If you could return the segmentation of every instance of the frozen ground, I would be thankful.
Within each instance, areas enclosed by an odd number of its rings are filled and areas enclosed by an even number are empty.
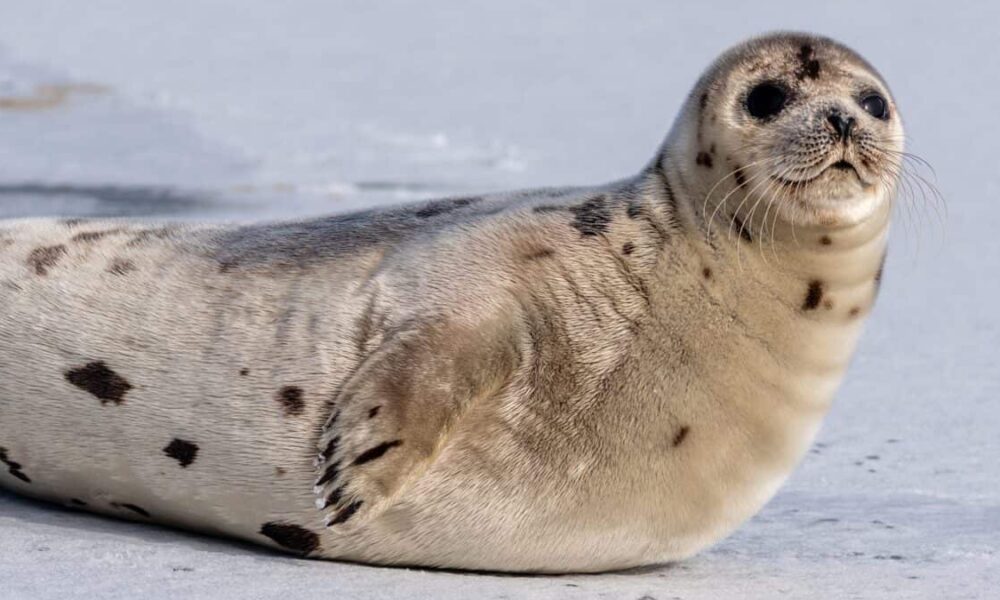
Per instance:
[[[952,1],[927,11],[911,3],[746,3],[678,9],[654,0],[595,3],[496,1],[403,2],[97,1],[3,0],[0,4],[0,216],[141,214],[173,218],[249,219],[311,214],[461,191],[598,182],[632,172],[647,160],[696,75],[721,48],[751,33],[777,28],[811,29],[838,37],[865,53],[893,84],[911,132],[910,149],[933,163],[950,211],[943,223],[920,206],[901,212],[881,298],[857,358],[816,446],[773,502],[729,539],[693,560],[660,568],[601,576],[507,577],[391,569],[298,560],[230,542],[74,513],[0,493],[0,598],[584,598],[667,599],[774,598],[995,598],[1000,585],[1000,417],[999,218],[997,35],[1000,9]]]

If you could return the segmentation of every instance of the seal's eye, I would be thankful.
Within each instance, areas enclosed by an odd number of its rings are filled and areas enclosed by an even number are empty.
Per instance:
[[[746,107],[748,112],[754,117],[760,119],[768,119],[780,113],[787,103],[787,95],[784,89],[775,83],[765,82],[756,86],[751,90],[746,99]]]
[[[887,102],[882,96],[876,93],[871,93],[861,99],[860,104],[864,110],[874,117],[881,120],[887,120],[889,115]]]

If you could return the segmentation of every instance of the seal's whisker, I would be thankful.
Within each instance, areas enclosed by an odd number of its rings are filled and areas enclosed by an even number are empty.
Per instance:
[[[720,210],[726,206],[729,197],[752,183],[755,183],[759,178],[767,176],[765,171],[759,171],[748,179],[744,179],[742,184],[736,186],[726,194],[716,206],[709,221],[709,225],[708,230],[711,231],[711,225],[715,220]],[[728,229],[731,230],[733,223],[730,219]],[[737,206],[737,211],[740,209]]]
[[[918,172],[916,168],[926,168],[932,171],[933,177],[933,169],[927,161],[915,155],[890,149],[881,150],[891,157],[891,171],[898,178],[901,188],[907,192],[903,196],[903,201],[914,205],[916,209],[922,212],[933,211],[939,226],[943,230],[947,214],[947,204],[936,185]]]
[[[753,221],[753,216],[759,204],[765,200],[766,209],[761,222],[761,226],[757,241],[760,249],[761,258],[764,264],[768,264],[764,254],[763,241],[767,233],[767,215],[771,208],[772,204],[769,198],[772,188],[779,183],[775,178],[769,177],[767,181],[767,185],[762,193],[752,207],[746,220],[752,225]],[[787,168],[780,172],[776,177],[783,178],[790,168]]]
[[[729,230],[731,233],[742,208],[747,201],[752,198],[755,192],[764,184],[770,185],[770,183],[774,181],[771,174],[766,172],[761,172],[757,178],[753,188],[746,192],[743,199],[734,211],[731,220]],[[751,241],[755,233],[760,238],[762,233],[754,232],[752,219],[753,211],[752,209],[750,214],[741,219],[741,227],[748,229],[751,234]],[[737,259],[742,269],[739,241],[741,232],[737,232],[733,239],[737,246]],[[758,198],[757,203],[752,205],[754,210],[760,201]]]
[[[744,190],[743,198],[740,203],[729,217],[728,222],[728,229],[731,234],[732,228],[735,224],[736,218],[739,214],[740,210],[752,193],[759,181],[766,180],[769,174],[765,171],[759,171],[748,179],[741,185],[732,190],[724,196],[721,202],[716,206],[716,210],[713,214],[713,221],[718,211],[726,206],[729,197],[740,190]],[[752,184],[754,184],[754,188],[746,189]]]
[[[730,177],[734,176],[738,173],[746,172],[748,168],[765,164],[769,164],[779,160],[779,156],[770,158],[758,160],[737,168],[731,171],[722,177],[710,188],[703,201],[702,214],[707,214],[708,208],[708,204],[714,191],[726,180]],[[710,219],[708,219],[706,231],[706,238],[711,238],[711,228],[719,209],[725,202],[732,193],[732,191],[725,196],[721,202],[717,204]],[[734,191],[746,186],[750,182],[743,178],[742,184],[738,181],[733,191]]]

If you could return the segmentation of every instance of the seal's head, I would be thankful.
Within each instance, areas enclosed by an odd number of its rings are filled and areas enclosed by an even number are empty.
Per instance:
[[[904,136],[897,109],[887,85],[874,68],[855,52],[830,39],[805,34],[777,33],[750,40],[727,51],[706,71],[693,92],[683,115],[668,144],[667,154],[690,162],[683,169],[693,172],[706,191],[726,179],[726,185],[716,186],[710,206],[718,203],[731,191],[728,201],[753,207],[756,197],[764,197],[783,221],[802,226],[836,227],[853,225],[871,216],[893,195],[899,171]]]

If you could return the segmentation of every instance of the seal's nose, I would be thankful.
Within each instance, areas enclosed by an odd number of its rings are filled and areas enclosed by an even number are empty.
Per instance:
[[[839,135],[841,140],[845,141],[849,138],[850,134],[856,123],[855,119],[851,117],[844,118],[840,113],[834,112],[829,115],[827,119],[828,123],[832,126],[834,131]]]

